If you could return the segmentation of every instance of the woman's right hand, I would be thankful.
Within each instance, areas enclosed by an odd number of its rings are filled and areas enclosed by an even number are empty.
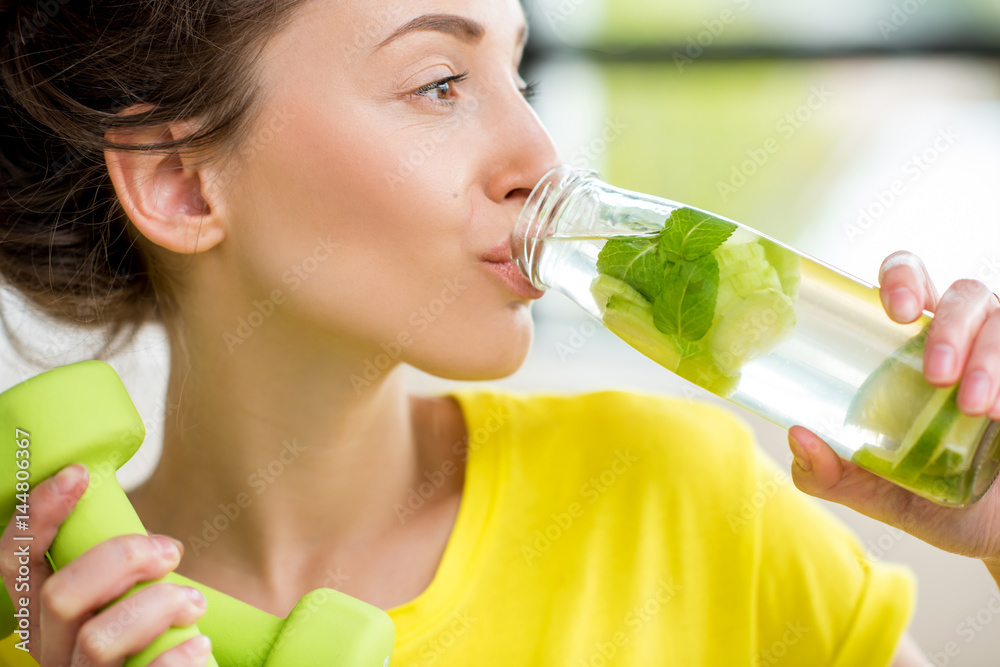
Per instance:
[[[54,573],[45,555],[58,529],[87,488],[88,476],[84,465],[74,463],[32,488],[29,499],[32,541],[14,541],[16,514],[0,536],[0,575],[12,600],[29,596],[29,652],[41,667],[77,666],[98,667],[121,666],[126,658],[143,650],[169,627],[193,625],[206,610],[204,598],[195,588],[162,582],[151,585],[103,610],[99,609],[133,587],[137,582],[158,579],[178,566],[184,545],[164,535],[122,535],[99,543]],[[199,636],[163,652],[149,667],[188,667],[205,665],[210,647],[207,637]],[[15,591],[19,564],[14,549],[23,544],[30,544],[29,572],[26,578],[31,588],[26,591]]]

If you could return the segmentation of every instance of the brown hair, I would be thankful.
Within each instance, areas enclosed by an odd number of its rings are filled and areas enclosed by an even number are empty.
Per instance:
[[[164,320],[173,307],[165,271],[137,246],[108,175],[104,150],[153,150],[147,145],[111,142],[104,138],[107,131],[148,128],[179,120],[195,120],[196,130],[187,136],[155,145],[157,152],[182,147],[191,152],[223,158],[233,155],[250,131],[258,113],[259,87],[254,67],[262,46],[302,0],[142,0],[109,2],[65,0],[0,1],[0,277],[40,313],[62,322],[105,331],[103,357],[120,337],[123,346],[131,343],[144,323]],[[21,355],[28,358],[0,311],[5,331]]]

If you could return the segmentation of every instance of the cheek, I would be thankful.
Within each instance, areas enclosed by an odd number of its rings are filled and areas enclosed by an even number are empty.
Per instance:
[[[255,157],[240,179],[235,215],[240,222],[232,238],[234,258],[249,293],[269,293],[278,287],[288,299],[282,310],[367,347],[404,343],[404,356],[418,367],[453,373],[465,367],[519,364],[531,340],[530,310],[515,301],[478,263],[479,248],[471,240],[476,231],[471,203],[474,182],[452,135],[422,131],[423,140],[404,137],[402,132],[359,113],[316,113],[321,105],[302,103],[292,123]],[[355,118],[355,123],[336,124],[334,118]]]

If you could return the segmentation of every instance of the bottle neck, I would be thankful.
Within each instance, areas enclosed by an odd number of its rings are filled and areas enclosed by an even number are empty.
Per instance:
[[[598,178],[598,172],[564,165],[552,169],[536,184],[525,203],[517,222],[511,241],[512,256],[519,268],[537,289],[547,289],[551,287],[541,282],[538,275],[539,241],[555,234],[562,211],[573,192],[584,182]]]

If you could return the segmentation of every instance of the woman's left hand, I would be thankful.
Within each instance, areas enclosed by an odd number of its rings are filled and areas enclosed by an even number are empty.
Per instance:
[[[918,319],[922,309],[936,313],[927,332],[923,374],[930,384],[942,387],[960,383],[957,401],[960,411],[970,415],[984,415],[1000,420],[1000,302],[984,283],[974,280],[957,280],[940,299],[921,260],[907,251],[891,254],[881,265],[879,276],[881,302],[892,319],[904,324]],[[941,549],[984,560],[996,579],[1000,573],[1000,483],[993,485],[981,500],[964,508],[945,508],[920,497],[836,455],[826,443],[806,428],[796,425],[789,430],[789,444],[796,461],[791,465],[794,485],[810,495],[848,506],[863,514],[899,528]]]

